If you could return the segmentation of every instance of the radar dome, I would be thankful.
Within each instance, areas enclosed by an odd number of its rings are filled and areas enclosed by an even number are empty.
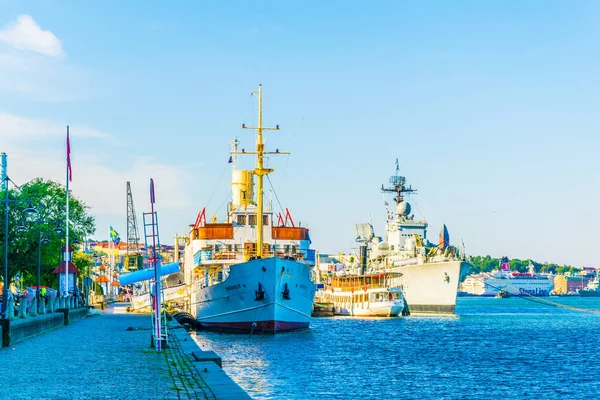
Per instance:
[[[379,251],[388,251],[390,248],[390,246],[388,242],[383,242],[383,241],[379,243],[378,242],[377,249]]]
[[[397,205],[396,210],[397,214],[404,216],[408,216],[409,215],[411,211],[411,207],[409,203],[405,201],[402,201]]]

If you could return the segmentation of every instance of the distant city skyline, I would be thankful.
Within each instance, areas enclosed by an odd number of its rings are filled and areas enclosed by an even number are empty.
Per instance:
[[[131,181],[141,237],[141,213],[149,210],[148,179],[154,178],[162,242],[171,245],[175,234],[185,234],[203,207],[223,221],[230,183],[229,144],[236,135],[245,149],[254,148],[254,134],[240,128],[256,122],[256,102],[249,94],[263,83],[265,125],[280,124],[281,131],[265,133],[266,148],[293,153],[268,159],[276,200],[267,181],[265,196],[289,209],[295,221],[309,227],[314,249],[323,253],[347,252],[356,247],[354,224],[372,221],[377,236],[384,236],[387,202],[393,205],[392,197],[379,191],[394,172],[397,157],[401,173],[418,193],[407,198],[416,217],[429,221],[428,239],[435,242],[443,223],[448,227],[451,245],[465,245],[467,253],[600,268],[600,255],[594,251],[600,218],[596,200],[600,195],[599,120],[594,116],[598,104],[600,3],[589,1],[551,2],[538,0],[523,2],[424,1],[420,2],[251,2],[165,4],[161,2],[91,2],[40,0],[22,1],[0,0],[0,151],[8,154],[8,174],[18,185],[37,177],[65,182],[65,125],[71,126],[72,193],[89,205],[98,225],[95,239],[108,239],[111,225],[126,239],[126,181]],[[251,168],[252,159],[239,160],[243,168]]]

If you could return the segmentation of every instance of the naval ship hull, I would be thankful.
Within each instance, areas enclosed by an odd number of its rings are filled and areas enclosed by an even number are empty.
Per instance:
[[[316,286],[311,280],[310,266],[294,260],[271,257],[230,265],[229,276],[223,282],[207,287],[195,290],[192,297],[195,304],[195,317],[201,328],[217,330],[251,332],[249,331],[275,333],[305,329],[309,327]]]
[[[584,297],[600,297],[600,290],[587,290],[583,289],[578,291],[579,296]]]
[[[403,273],[395,283],[401,286],[408,309],[411,314],[455,314],[457,293],[459,284],[467,275],[470,267],[469,263],[462,261],[448,261],[446,262],[436,262],[420,264],[413,264],[394,267],[390,271]]]

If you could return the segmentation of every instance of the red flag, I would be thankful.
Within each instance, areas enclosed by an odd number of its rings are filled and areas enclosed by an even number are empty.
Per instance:
[[[67,125],[67,137],[66,141],[67,157],[67,164],[68,178],[71,183],[72,180],[72,170],[70,156],[70,147],[69,132],[69,128]]]

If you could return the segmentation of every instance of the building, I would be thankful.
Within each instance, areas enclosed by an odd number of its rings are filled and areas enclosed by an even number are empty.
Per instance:
[[[577,290],[585,288],[590,280],[593,279],[589,276],[585,275],[577,275],[573,276],[567,275],[558,275],[554,277],[554,288],[552,292],[553,294],[564,295],[577,292]]]

